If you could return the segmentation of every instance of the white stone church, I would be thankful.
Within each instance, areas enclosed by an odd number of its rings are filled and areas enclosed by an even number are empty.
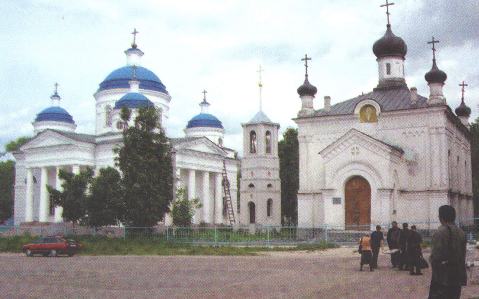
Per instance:
[[[46,185],[61,189],[61,181],[58,177],[59,170],[64,169],[77,173],[84,168],[89,167],[97,171],[101,168],[115,165],[115,156],[113,149],[121,144],[123,124],[120,118],[121,107],[131,108],[134,118],[137,108],[150,106],[157,108],[163,129],[168,120],[171,97],[158,76],[148,69],[140,65],[141,58],[144,54],[133,41],[132,47],[125,51],[128,64],[111,72],[100,85],[94,95],[96,108],[96,126],[95,135],[75,133],[76,125],[72,116],[64,109],[60,107],[60,97],[56,89],[51,97],[52,105],[39,113],[33,122],[34,137],[13,154],[16,160],[14,215],[14,224],[37,222],[62,222],[62,207],[52,207]],[[237,175],[240,165],[236,152],[223,144],[225,130],[220,120],[208,112],[209,105],[205,97],[200,104],[201,112],[189,121],[184,131],[186,137],[170,139],[174,154],[177,184],[187,189],[189,198],[199,198],[202,206],[195,214],[193,223],[227,224],[229,220],[224,207],[222,181],[222,173],[225,168],[230,185],[231,203],[237,213]],[[166,224],[171,224],[171,218],[167,215],[165,219]]]
[[[300,184],[298,195],[298,225],[304,227],[315,227],[327,224],[337,228],[369,227],[378,224],[387,224],[394,220],[401,222],[414,222],[422,226],[432,222],[438,222],[438,206],[451,203],[456,209],[460,223],[473,219],[470,136],[468,120],[472,110],[464,104],[464,92],[461,104],[453,112],[442,93],[447,75],[437,67],[435,55],[435,39],[431,42],[433,46],[433,56],[432,69],[424,75],[431,92],[427,97],[419,95],[416,88],[408,88],[405,78],[404,63],[408,47],[403,39],[393,34],[389,23],[385,35],[373,44],[373,50],[378,64],[379,84],[370,92],[333,105],[329,96],[324,97],[324,106],[318,110],[313,109],[313,101],[318,89],[308,82],[306,56],[306,79],[298,89],[302,105],[295,121],[298,125]]]

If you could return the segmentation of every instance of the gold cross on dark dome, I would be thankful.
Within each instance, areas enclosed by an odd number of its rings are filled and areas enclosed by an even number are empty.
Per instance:
[[[305,71],[307,76],[308,72],[308,61],[309,61],[313,60],[305,54],[305,57],[300,60],[305,62],[304,67],[305,65]]]
[[[389,3],[388,0],[386,0],[386,4],[380,5],[380,7],[386,7],[387,21],[388,25],[390,25],[390,20],[389,16],[390,16],[389,10],[389,6],[391,6],[395,4],[396,3]]]

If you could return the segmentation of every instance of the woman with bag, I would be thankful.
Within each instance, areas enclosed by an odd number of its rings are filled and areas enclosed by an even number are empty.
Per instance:
[[[371,241],[369,234],[365,234],[359,241],[359,247],[358,251],[361,255],[360,266],[360,271],[364,270],[363,269],[363,265],[367,264],[369,267],[370,271],[373,271],[372,260],[372,253],[370,241]]]

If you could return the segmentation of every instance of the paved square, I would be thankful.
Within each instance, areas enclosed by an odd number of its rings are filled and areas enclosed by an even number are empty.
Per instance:
[[[51,258],[39,257],[30,258],[17,254],[0,254],[0,297],[5,298],[336,298],[426,298],[430,279],[430,270],[426,270],[424,276],[418,277],[390,269],[387,255],[380,255],[379,265],[380,269],[372,273],[368,271],[358,272],[359,255],[352,253],[352,248],[342,248],[321,252],[276,252],[261,256],[218,257],[200,256],[83,256]],[[463,290],[463,298],[470,298],[474,295],[479,296],[479,284],[471,284]],[[475,274],[474,281],[478,281],[479,275]]]

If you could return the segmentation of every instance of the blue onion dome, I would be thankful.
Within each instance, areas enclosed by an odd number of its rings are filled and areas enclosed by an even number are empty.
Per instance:
[[[38,114],[37,115],[35,119],[35,122],[46,121],[51,121],[68,123],[73,124],[75,123],[71,115],[64,109],[60,107],[56,106],[52,106],[43,110]]]
[[[397,36],[392,32],[390,24],[387,24],[387,29],[383,37],[376,41],[373,46],[373,52],[377,58],[381,58],[391,56],[399,56],[403,58],[407,55],[407,46],[403,39]]]
[[[115,70],[108,75],[100,84],[98,91],[100,91],[118,88],[129,88],[129,81],[133,79],[133,66],[125,66]],[[168,94],[165,86],[158,77],[158,76],[148,69],[140,66],[136,66],[136,77],[140,82],[140,88],[146,90],[158,91],[163,93]],[[133,51],[137,49],[131,49]]]
[[[129,92],[117,101],[116,100],[114,109],[120,109],[124,107],[131,109],[150,107],[154,107],[154,103],[150,101],[147,97],[142,94],[135,92]]]
[[[431,70],[425,74],[425,80],[429,83],[440,83],[444,84],[445,80],[446,82],[447,77],[446,73],[438,68],[435,59],[433,59],[433,64]]]
[[[223,129],[223,126],[221,121],[213,115],[208,113],[200,113],[192,118],[187,124],[187,128],[205,127],[218,128]]]
[[[306,96],[310,96],[314,97],[317,92],[317,88],[309,82],[308,77],[307,75],[306,75],[304,83],[297,89],[297,91],[300,96],[301,97]]]
[[[469,118],[471,114],[471,108],[466,105],[464,101],[464,99],[462,99],[461,103],[455,110],[456,115],[459,116],[465,117]]]

